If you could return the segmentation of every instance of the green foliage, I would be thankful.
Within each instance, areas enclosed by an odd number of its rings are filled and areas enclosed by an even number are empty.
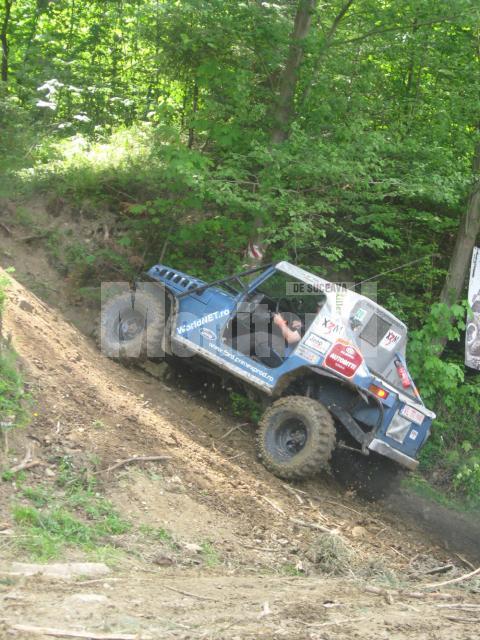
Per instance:
[[[229,399],[232,411],[235,416],[250,420],[256,425],[259,421],[262,413],[262,409],[259,404],[245,396],[235,392],[229,392]]]
[[[477,428],[477,421],[471,417],[480,415],[480,384],[474,379],[465,379],[463,363],[451,355],[448,359],[437,357],[446,338],[454,343],[463,338],[462,332],[465,328],[465,320],[468,304],[449,306],[438,304],[434,305],[422,328],[412,333],[409,345],[409,368],[419,383],[423,400],[437,412],[437,418],[432,427],[432,435],[422,452],[422,464],[423,468],[441,477],[440,483],[447,490],[452,488],[466,495],[470,501],[477,502],[479,493],[479,483],[480,435]]]

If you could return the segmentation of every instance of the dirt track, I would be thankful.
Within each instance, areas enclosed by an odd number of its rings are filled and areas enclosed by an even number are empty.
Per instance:
[[[130,456],[167,455],[169,461],[146,472],[137,466],[108,475],[104,491],[125,516],[139,522],[167,527],[185,547],[185,556],[166,568],[151,561],[156,549],[143,549],[139,555],[126,554],[118,561],[113,576],[98,584],[79,586],[33,577],[2,586],[4,630],[19,622],[64,629],[148,634],[152,637],[256,638],[260,637],[313,638],[474,638],[476,629],[470,613],[438,608],[438,599],[370,594],[365,588],[374,583],[383,590],[393,579],[395,588],[417,589],[430,578],[424,572],[453,559],[430,544],[419,544],[419,533],[382,512],[343,495],[328,477],[296,486],[297,492],[269,474],[254,459],[250,435],[236,430],[222,438],[237,422],[200,405],[183,392],[164,386],[139,370],[127,370],[104,358],[73,326],[14,281],[4,325],[24,363],[39,405],[38,416],[25,435],[36,443],[38,455],[48,462],[63,453],[81,458],[95,454],[102,469]],[[333,529],[354,552],[350,570],[342,577],[327,575],[311,558],[321,532],[311,526]],[[221,561],[210,567],[198,564],[187,549],[206,540],[215,548]],[[2,486],[3,517],[8,523],[11,485]],[[459,590],[452,597],[479,603],[480,595]],[[70,596],[93,591],[99,598],[77,599]],[[455,576],[469,570],[456,559]],[[30,470],[31,479],[44,477],[42,468]],[[166,587],[192,594],[183,595]],[[292,518],[310,526],[297,525]],[[102,429],[93,427],[101,420]]]

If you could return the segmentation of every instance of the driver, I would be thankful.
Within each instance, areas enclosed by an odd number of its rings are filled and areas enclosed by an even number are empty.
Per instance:
[[[299,342],[302,338],[303,326],[302,322],[299,320],[293,320],[290,328],[287,320],[283,317],[281,313],[275,313],[273,316],[273,322],[280,330],[283,338],[284,338],[288,345],[293,345]]]

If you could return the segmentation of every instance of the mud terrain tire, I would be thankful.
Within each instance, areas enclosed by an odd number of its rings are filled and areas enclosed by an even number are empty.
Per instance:
[[[163,346],[165,330],[166,314],[164,303],[159,295],[137,289],[135,292],[131,291],[122,293],[113,297],[103,306],[100,323],[99,340],[99,345],[103,353],[111,358],[118,359],[127,364],[145,360],[149,358],[160,358],[164,356]]]
[[[324,406],[314,399],[298,396],[290,396],[276,401],[265,413],[260,422],[257,437],[257,453],[265,467],[275,475],[285,479],[297,479],[311,476],[327,466],[335,445],[335,428],[332,416]]]

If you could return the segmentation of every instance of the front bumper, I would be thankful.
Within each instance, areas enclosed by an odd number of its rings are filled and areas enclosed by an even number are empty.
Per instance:
[[[412,471],[416,470],[419,464],[419,462],[394,448],[392,446],[377,438],[375,438],[368,444],[368,449],[393,460],[402,466]]]

